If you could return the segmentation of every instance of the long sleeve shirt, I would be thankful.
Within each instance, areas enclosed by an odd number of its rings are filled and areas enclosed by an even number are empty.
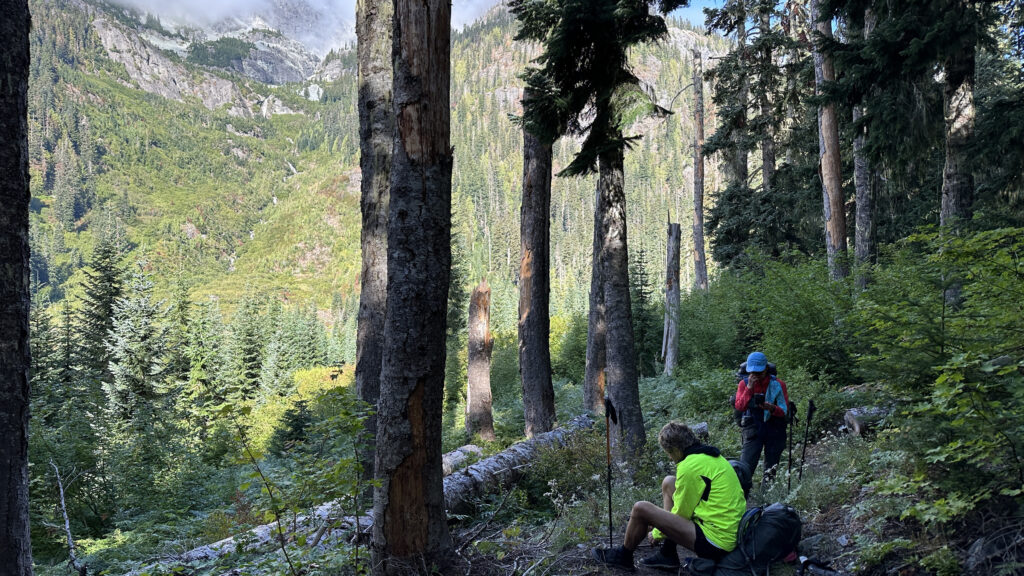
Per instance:
[[[769,417],[785,418],[788,410],[788,391],[785,383],[776,377],[769,377],[758,379],[748,376],[747,378],[752,384],[749,388],[742,378],[738,383],[735,404],[735,410],[744,411],[748,409],[750,401],[755,394],[764,394],[767,403],[772,404],[770,412],[764,414],[764,421],[768,421]]]

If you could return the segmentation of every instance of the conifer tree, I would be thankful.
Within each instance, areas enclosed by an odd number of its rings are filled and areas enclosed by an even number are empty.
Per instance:
[[[112,375],[109,367],[110,353],[106,343],[113,328],[114,304],[122,296],[123,282],[120,255],[112,243],[102,240],[95,247],[88,268],[84,269],[85,278],[83,282],[80,310],[76,328],[77,348],[83,378],[98,388],[98,382],[110,382]]]
[[[113,309],[112,326],[107,345],[111,360],[110,367],[113,379],[103,387],[107,397],[107,411],[115,420],[126,421],[139,417],[145,417],[152,414],[153,402],[163,393],[163,378],[166,370],[167,330],[164,320],[165,313],[162,302],[155,301],[153,297],[153,282],[147,269],[148,261],[138,261],[126,293],[116,301]]]
[[[616,440],[635,452],[646,442],[640,406],[629,293],[627,237],[622,173],[624,150],[634,138],[623,134],[637,118],[662,112],[640,87],[638,78],[629,70],[628,49],[632,46],[657,39],[668,32],[663,19],[649,12],[654,5],[666,13],[686,3],[677,1],[649,2],[645,0],[559,0],[548,2],[513,1],[510,7],[522,25],[519,37],[543,42],[543,53],[524,75],[534,104],[524,109],[524,126],[534,134],[564,133],[585,138],[580,151],[561,175],[573,176],[596,171],[600,172],[595,233],[595,253],[600,234],[600,254],[595,254],[593,264],[595,271],[600,261],[604,307],[607,389],[619,412],[621,429],[616,431]]]

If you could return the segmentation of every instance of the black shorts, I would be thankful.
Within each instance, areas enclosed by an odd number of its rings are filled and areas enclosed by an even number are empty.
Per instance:
[[[730,553],[716,546],[709,541],[704,534],[699,524],[694,523],[696,535],[695,536],[694,553],[699,557],[718,561]]]

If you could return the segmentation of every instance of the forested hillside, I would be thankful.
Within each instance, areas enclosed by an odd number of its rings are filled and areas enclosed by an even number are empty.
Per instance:
[[[65,477],[67,510],[80,537],[105,537],[116,527],[131,533],[164,514],[186,514],[249,496],[234,490],[239,469],[234,436],[252,434],[253,451],[266,452],[284,413],[301,428],[318,393],[348,381],[354,357],[359,265],[358,134],[353,46],[331,51],[308,81],[271,87],[240,74],[249,45],[228,40],[193,44],[183,55],[161,46],[188,46],[188,38],[156,18],[99,2],[33,2],[29,148],[33,199],[31,217],[35,423],[32,472],[39,521],[38,558],[47,559],[50,543],[58,557],[63,534],[48,527],[57,501],[51,459]],[[493,287],[494,377],[498,428],[516,437],[522,429],[515,341],[519,252],[518,224],[522,168],[522,130],[509,117],[522,113],[520,73],[539,48],[512,40],[517,24],[502,8],[454,35],[452,82],[454,266],[449,307],[449,418],[451,448],[459,445],[465,369],[465,317],[470,288],[485,276]],[[692,129],[691,50],[710,56],[726,52],[727,41],[677,21],[666,41],[636,51],[637,73],[676,114],[635,125],[639,140],[627,156],[629,212],[644,373],[653,374],[660,337],[658,287],[664,282],[665,220],[691,220]],[[595,179],[557,178],[552,189],[552,336],[559,379],[578,384],[582,377]],[[241,401],[263,423],[237,428],[217,409]],[[567,165],[576,146],[570,141],[556,146],[555,170]]]
[[[798,416],[786,425],[789,452],[773,475],[756,466],[748,507],[787,501],[804,519],[801,550],[846,572],[870,575],[1015,574],[1024,562],[1024,329],[1024,18],[1019,1],[725,0],[711,4],[702,27],[671,18],[679,0],[514,0],[421,53],[386,50],[394,62],[422,57],[450,79],[450,102],[421,95],[401,105],[444,111],[430,141],[440,162],[407,189],[384,247],[408,259],[382,271],[404,290],[376,311],[390,322],[380,401],[370,406],[355,368],[366,349],[367,299],[360,291],[365,262],[367,194],[362,190],[360,52],[338,43],[322,57],[288,34],[288,15],[310,19],[304,0],[272,1],[282,30],[191,28],[100,0],[29,0],[32,16],[28,112],[31,425],[28,450],[32,552],[37,573],[112,574],[320,574],[403,573],[396,567],[413,556],[421,573],[574,574],[600,571],[588,550],[625,526],[633,501],[656,501],[663,476],[676,471],[654,440],[667,420],[706,424],[708,443],[737,458],[748,435],[736,424],[737,365],[756,349],[777,366]],[[551,144],[550,243],[550,329],[533,358],[522,331],[536,277],[520,221],[526,191],[524,131]],[[421,484],[441,485],[440,454],[471,443],[469,460],[499,454],[491,469],[455,477],[495,480],[447,510],[434,492],[418,510]],[[543,366],[555,424],[574,423],[543,449],[515,447],[529,462],[502,460],[503,449],[535,435],[523,362]],[[468,381],[484,382],[494,429],[473,433]],[[387,163],[409,179],[408,127],[383,134],[400,152]],[[390,532],[366,532],[367,511],[393,503]],[[359,2],[370,9],[431,7],[444,15],[447,1]],[[670,270],[670,223],[682,225],[678,280]],[[602,418],[604,396],[618,403],[617,418]],[[363,428],[378,416],[389,421],[372,437]],[[444,172],[451,143],[450,214]],[[707,138],[695,150],[700,117]]]

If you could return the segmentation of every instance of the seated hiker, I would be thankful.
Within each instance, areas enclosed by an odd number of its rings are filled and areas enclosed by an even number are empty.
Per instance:
[[[686,425],[673,421],[665,425],[659,433],[659,444],[676,465],[676,476],[666,476],[662,483],[663,508],[646,501],[637,502],[633,506],[626,529],[622,547],[594,549],[595,558],[610,565],[630,570],[634,568],[633,553],[652,527],[652,540],[664,539],[661,550],[641,562],[644,566],[671,569],[680,567],[675,545],[680,544],[703,558],[720,559],[735,547],[738,524],[746,508],[745,500],[739,479],[732,466],[715,447],[700,444],[692,431]]]
[[[747,374],[743,375],[739,381],[735,398],[735,409],[743,414],[740,421],[742,440],[742,450],[740,460],[747,465],[752,473],[756,469],[763,449],[765,479],[771,478],[785,448],[788,405],[788,395],[786,384],[770,372],[766,356],[760,352],[753,352],[748,357],[745,366]]]

